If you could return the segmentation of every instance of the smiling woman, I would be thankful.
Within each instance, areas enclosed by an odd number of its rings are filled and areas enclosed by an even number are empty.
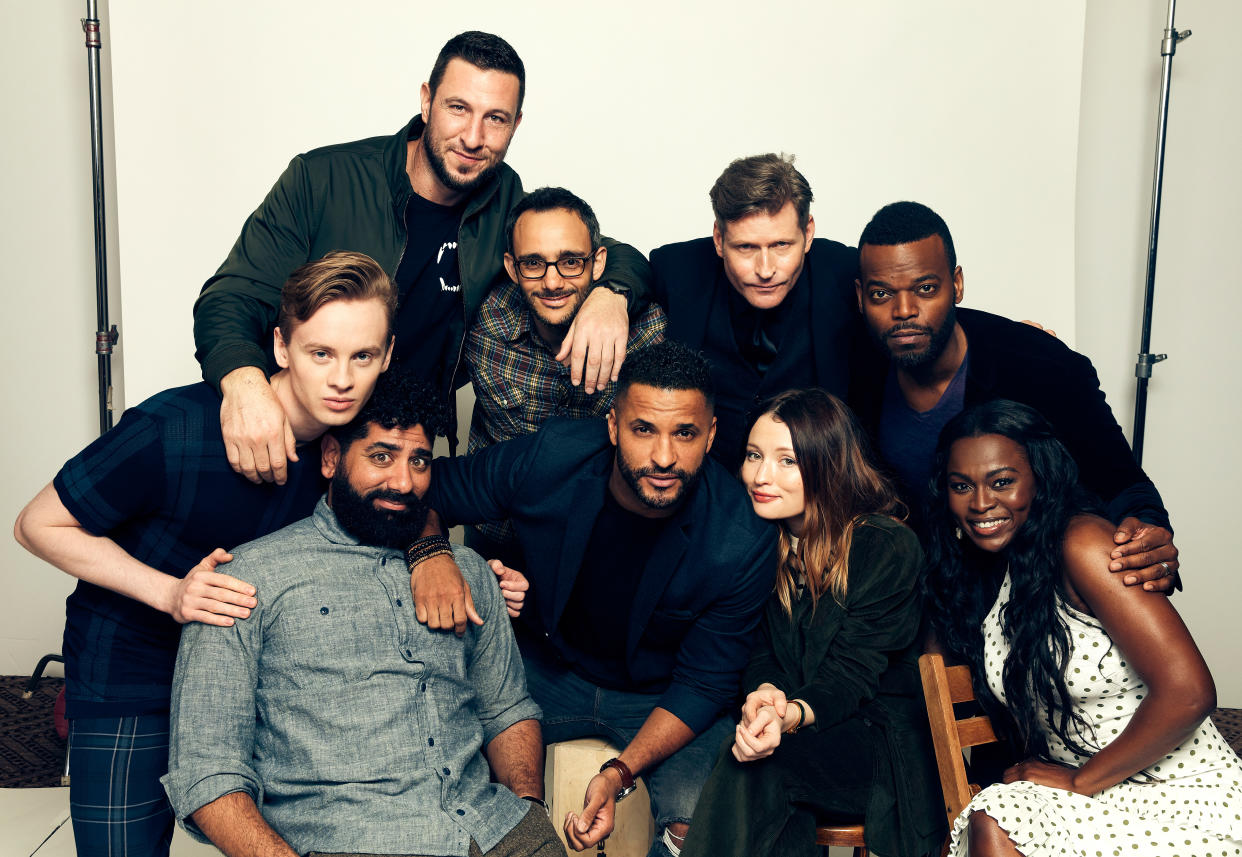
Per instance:
[[[946,425],[938,446],[933,493],[933,530],[926,585],[929,619],[940,647],[971,666],[979,699],[1026,760],[1006,770],[1003,783],[982,791],[957,819],[952,835],[952,854],[1014,855],[1123,853],[1152,854],[1242,854],[1242,822],[1232,807],[1242,798],[1238,759],[1206,717],[1216,704],[1213,681],[1190,635],[1168,598],[1126,586],[1108,571],[1114,527],[1096,514],[1078,486],[1075,462],[1036,410],[1000,399],[964,412]]]

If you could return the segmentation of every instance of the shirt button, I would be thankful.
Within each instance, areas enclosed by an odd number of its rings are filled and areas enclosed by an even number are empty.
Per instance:
[[[381,564],[382,566],[386,566],[388,557],[385,557],[381,559]]]
[[[403,605],[403,603],[401,599],[397,599],[395,604],[399,607]]]
[[[404,652],[405,656],[408,658],[412,657],[412,652],[408,649],[407,648]]]
[[[450,775],[451,773],[450,769],[448,767],[444,767],[443,769],[442,767],[442,773],[446,776]]]
[[[427,688],[427,687],[426,683],[422,683],[420,689],[421,692],[425,692]]]
[[[434,738],[429,738],[428,741],[429,746],[434,746]]]
[[[320,611],[322,615],[328,615],[330,611],[328,607],[327,606],[323,606]]]
[[[462,809],[457,809],[456,812],[459,816],[464,816],[466,812]]]

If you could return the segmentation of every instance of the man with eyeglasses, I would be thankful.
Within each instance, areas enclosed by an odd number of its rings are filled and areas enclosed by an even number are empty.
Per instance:
[[[544,187],[531,192],[511,209],[505,227],[507,246],[503,262],[511,282],[495,287],[484,302],[466,343],[466,360],[476,398],[469,439],[469,452],[537,431],[550,417],[602,418],[613,404],[616,384],[611,381],[593,392],[572,383],[569,369],[555,359],[571,323],[604,271],[607,255],[596,216],[587,202],[562,187]],[[466,543],[488,559],[499,558],[506,565],[516,564],[514,535],[508,523],[492,522],[467,530]],[[653,302],[630,327],[627,355],[662,340],[667,322],[662,309]]]

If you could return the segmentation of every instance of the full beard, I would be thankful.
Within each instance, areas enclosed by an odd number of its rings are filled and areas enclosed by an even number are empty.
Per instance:
[[[363,495],[354,491],[343,471],[338,469],[332,480],[332,509],[342,527],[362,544],[378,547],[404,549],[421,536],[428,514],[428,507],[418,495],[400,493],[378,489]],[[376,499],[384,499],[407,504],[404,510],[377,509],[374,505]]]

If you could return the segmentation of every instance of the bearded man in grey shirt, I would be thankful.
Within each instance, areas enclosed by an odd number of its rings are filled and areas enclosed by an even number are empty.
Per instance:
[[[234,857],[307,854],[548,856],[565,854],[542,804],[540,711],[527,694],[522,664],[494,575],[479,556],[466,548],[452,548],[485,622],[462,635],[430,630],[415,618],[403,548],[417,551],[427,512],[422,500],[430,483],[432,441],[445,427],[446,410],[424,383],[387,377],[355,420],[323,440],[322,468],[331,485],[311,517],[235,550],[230,570],[257,586],[258,607],[228,628],[197,624],[182,637],[174,680],[169,773],[162,780],[184,829]]]

